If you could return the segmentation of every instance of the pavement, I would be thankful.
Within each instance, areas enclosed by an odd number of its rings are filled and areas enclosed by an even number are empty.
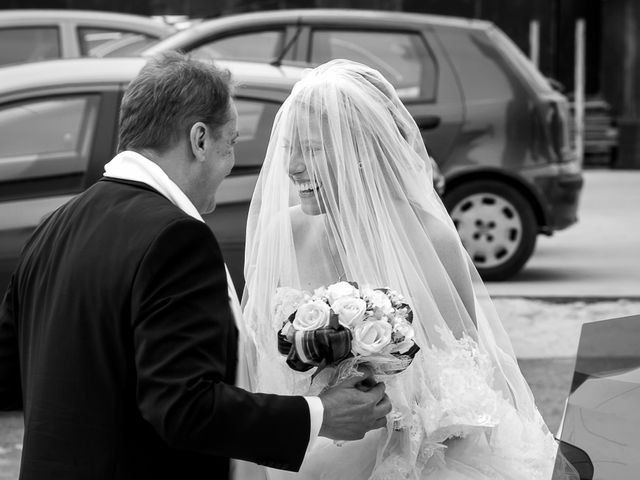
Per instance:
[[[492,282],[487,285],[505,329],[510,337],[524,375],[531,387],[543,417],[553,432],[558,427],[571,380],[582,323],[640,313],[640,171],[587,170],[579,212],[580,219],[577,224],[548,238],[540,235],[535,253],[523,271],[507,282]],[[0,413],[0,480],[17,478],[22,444],[22,416],[19,412]]]
[[[584,171],[585,182],[578,211],[579,220],[576,224],[549,237],[539,234],[535,252],[523,270],[509,281],[486,283],[491,297],[520,297],[556,300],[588,299],[592,300],[640,299],[640,170],[589,169]]]

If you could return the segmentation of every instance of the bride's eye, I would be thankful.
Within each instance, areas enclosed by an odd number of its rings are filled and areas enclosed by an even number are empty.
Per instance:
[[[289,143],[285,144],[281,144],[279,147],[280,151],[284,153],[282,154],[289,155],[293,155],[293,148],[291,144]]]
[[[324,151],[322,147],[320,146],[305,146],[304,148],[304,152],[306,155],[313,156],[317,156],[322,155]]]

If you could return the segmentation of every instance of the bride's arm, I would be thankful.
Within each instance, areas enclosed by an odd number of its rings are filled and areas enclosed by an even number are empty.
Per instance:
[[[422,217],[435,250],[444,268],[455,288],[470,318],[477,328],[475,309],[475,296],[469,268],[469,260],[461,245],[460,240],[456,231],[450,228],[437,218],[426,212],[422,212]]]

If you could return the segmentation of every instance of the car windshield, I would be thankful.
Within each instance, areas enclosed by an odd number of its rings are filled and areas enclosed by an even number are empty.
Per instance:
[[[546,93],[554,91],[549,82],[529,59],[523,53],[517,45],[505,34],[499,28],[495,27],[488,31],[488,35],[496,44],[502,53],[514,62],[519,70],[523,73],[526,80],[537,92]]]

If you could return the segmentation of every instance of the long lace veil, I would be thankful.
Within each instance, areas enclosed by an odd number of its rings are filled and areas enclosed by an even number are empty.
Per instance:
[[[376,70],[347,60],[335,60],[314,69],[298,82],[276,116],[265,160],[249,210],[245,265],[244,317],[247,334],[247,373],[249,386],[256,391],[303,394],[309,390],[310,375],[290,371],[277,351],[276,330],[281,326],[273,323],[272,300],[277,287],[288,286],[298,288],[319,287],[305,283],[309,269],[322,268],[335,274],[330,283],[343,278],[376,287],[385,285],[403,294],[414,311],[415,342],[425,351],[445,351],[452,342],[471,342],[481,358],[491,388],[523,417],[549,435],[534,403],[533,396],[518,367],[513,349],[480,277],[462,245],[450,217],[432,185],[431,163],[417,126],[392,87]],[[298,188],[289,177],[303,164],[309,183],[301,188],[314,192],[320,215],[305,215]],[[428,382],[419,363],[434,358],[420,353],[407,373],[408,391],[421,389],[417,384]],[[311,243],[318,249],[318,257],[299,254]],[[330,262],[320,252],[330,246]]]

